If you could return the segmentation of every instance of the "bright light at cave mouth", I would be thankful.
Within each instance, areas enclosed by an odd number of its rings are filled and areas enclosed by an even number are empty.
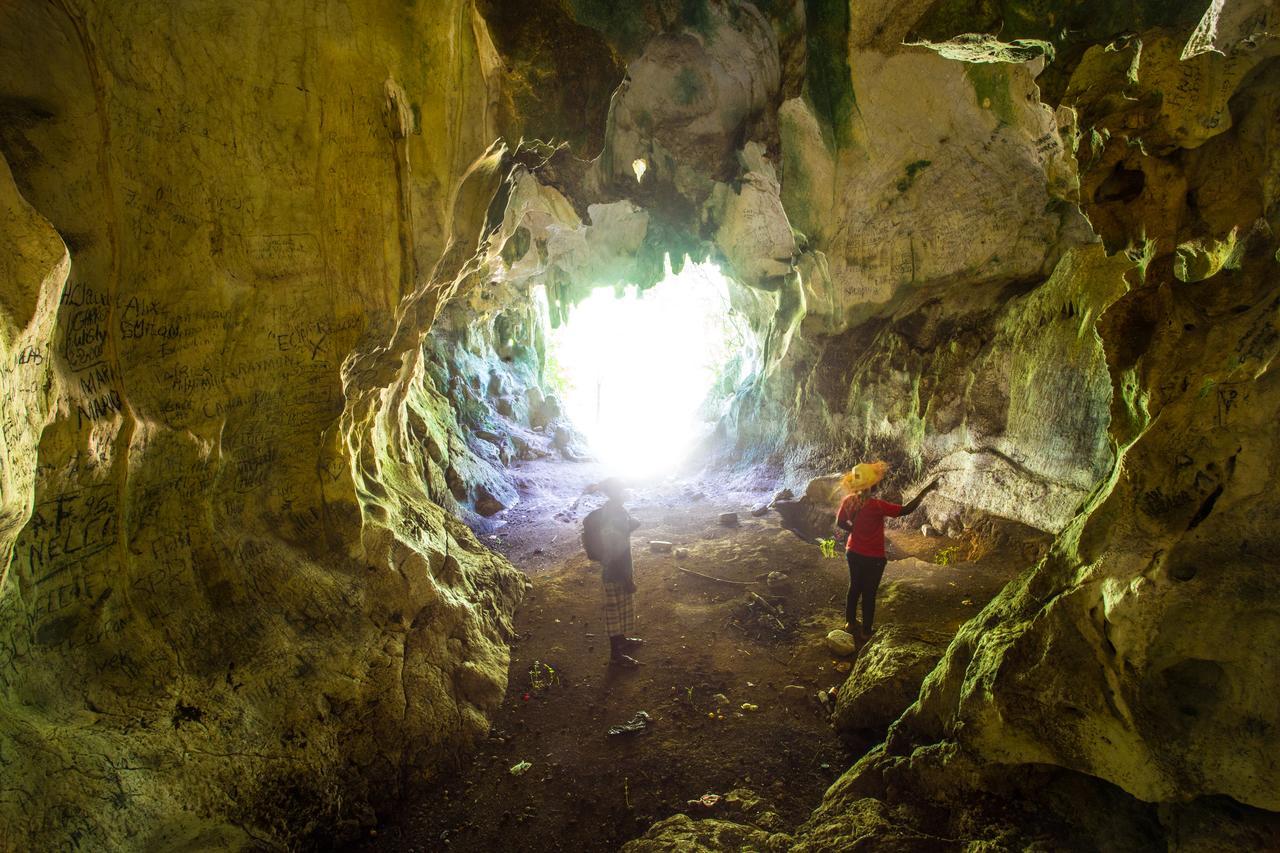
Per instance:
[[[635,477],[668,473],[686,459],[693,446],[713,428],[718,407],[708,404],[713,387],[724,378],[725,366],[742,347],[742,338],[731,316],[728,283],[714,263],[686,263],[680,274],[672,273],[668,260],[666,278],[642,293],[629,286],[620,298],[613,288],[601,288],[570,310],[567,322],[551,332],[549,370],[553,383],[561,385],[566,413],[587,439],[592,453],[617,475]],[[740,376],[727,377],[731,388]]]

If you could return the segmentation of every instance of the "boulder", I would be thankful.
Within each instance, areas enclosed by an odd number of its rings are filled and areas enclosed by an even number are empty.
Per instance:
[[[857,649],[856,641],[851,633],[837,628],[826,635],[825,642],[829,650],[837,656],[848,656],[853,654]]]
[[[850,675],[838,692],[833,722],[838,730],[849,731],[864,730],[883,731],[914,701],[925,677],[941,659],[948,639],[944,634],[890,626],[878,631],[861,652]]]
[[[793,842],[791,837],[781,833],[773,833],[757,827],[718,819],[696,819],[684,814],[677,814],[654,825],[642,837],[629,842],[621,848],[622,853],[669,853],[674,850],[683,853],[735,853],[746,850],[774,853],[789,850]]]
[[[474,505],[477,513],[489,518],[507,507],[494,496],[484,484],[476,484]]]

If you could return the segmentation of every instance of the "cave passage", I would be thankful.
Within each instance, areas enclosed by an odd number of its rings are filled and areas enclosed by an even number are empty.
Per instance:
[[[676,273],[667,259],[665,278],[649,290],[600,288],[573,309],[567,322],[550,333],[547,371],[551,386],[563,395],[566,413],[587,439],[592,453],[609,469],[626,476],[660,474],[675,469],[713,427],[725,401],[753,369],[754,336],[745,320],[731,308],[730,289],[734,285],[713,262],[687,263]]]
[[[0,0],[0,851],[396,853],[584,853],[1111,850],[1174,853],[1280,848],[1280,429],[1280,0],[271,0]]]

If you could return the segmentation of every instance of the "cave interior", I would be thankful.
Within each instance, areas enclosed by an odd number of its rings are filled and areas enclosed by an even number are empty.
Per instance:
[[[605,851],[1280,850],[1280,429],[1280,110],[1280,7],[1270,0],[287,0],[267,4],[204,0],[13,0],[0,15],[0,851],[539,850]],[[844,612],[853,571],[835,515],[861,462],[888,465],[870,494],[913,510],[887,523],[874,633]],[[620,488],[633,519],[634,590],[624,598],[584,548],[584,520]]]

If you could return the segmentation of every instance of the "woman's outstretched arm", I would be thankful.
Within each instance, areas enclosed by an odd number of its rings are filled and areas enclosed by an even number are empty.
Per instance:
[[[936,478],[928,484],[909,502],[903,505],[900,515],[907,515],[918,509],[924,497],[937,488],[938,482]]]

